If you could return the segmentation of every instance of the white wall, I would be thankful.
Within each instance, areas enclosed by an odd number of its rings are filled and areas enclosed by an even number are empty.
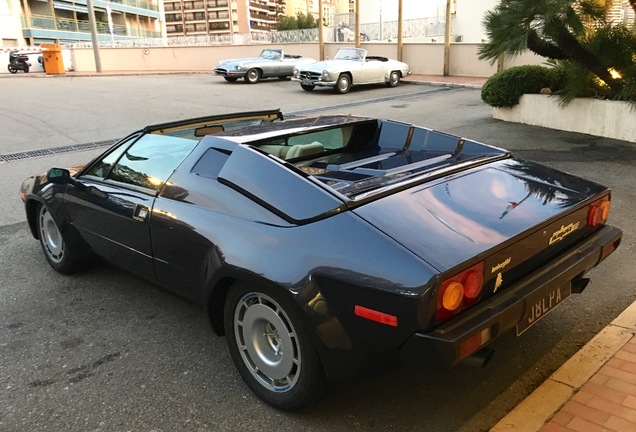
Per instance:
[[[549,128],[593,135],[628,141],[636,143],[636,122],[633,121],[634,113],[628,103],[620,101],[611,101],[588,98],[578,98],[573,101],[564,110],[559,104],[559,99],[545,95],[533,94],[525,94],[520,99],[520,103],[510,108],[493,108],[493,118],[497,119]]]
[[[456,13],[452,29],[453,41],[457,41],[457,36],[462,35],[462,42],[479,43],[486,38],[486,34],[482,24],[483,18],[487,11],[493,9],[500,0],[457,0]]]
[[[24,45],[25,41],[22,35],[21,18],[20,20],[21,12],[21,8],[19,0],[0,0],[0,49],[6,44],[2,40],[15,40],[18,45]]]

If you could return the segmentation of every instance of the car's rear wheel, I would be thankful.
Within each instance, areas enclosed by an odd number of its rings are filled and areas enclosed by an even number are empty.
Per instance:
[[[400,80],[401,76],[401,75],[399,71],[392,71],[389,78],[389,81],[385,82],[388,87],[393,87],[397,86]]]
[[[348,92],[350,90],[351,86],[351,79],[348,74],[341,74],[338,79],[336,83],[335,90],[337,93],[344,94]]]
[[[226,77],[228,76],[224,77],[224,79],[228,82],[236,82],[238,79],[238,77]]]
[[[315,87],[316,86],[312,85],[301,84],[301,88],[306,91],[313,91]]]
[[[37,224],[40,243],[45,256],[52,268],[61,273],[68,274],[75,272],[79,267],[79,262],[72,257],[72,252],[69,247],[57,224],[45,204],[41,204],[37,211]]]
[[[308,331],[297,307],[289,296],[264,287],[252,286],[246,283],[237,283],[231,288],[226,301],[224,315],[227,343],[234,362],[244,380],[255,394],[270,405],[283,410],[294,410],[302,407],[322,394],[327,384],[317,352],[311,342]]]
[[[260,70],[253,68],[248,70],[244,78],[247,83],[253,84],[257,83],[260,79],[261,78],[261,74]]]

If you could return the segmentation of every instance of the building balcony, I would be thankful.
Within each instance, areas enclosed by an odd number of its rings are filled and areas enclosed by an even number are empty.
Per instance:
[[[22,16],[23,34],[24,38],[49,39],[72,40],[91,40],[90,26],[90,22],[88,21],[37,15],[32,15],[29,22]],[[161,37],[161,32],[145,30],[140,28],[127,30],[126,25],[113,25],[113,36],[117,39],[146,38],[156,38]],[[96,25],[99,40],[110,40],[111,34],[108,24],[99,22]]]

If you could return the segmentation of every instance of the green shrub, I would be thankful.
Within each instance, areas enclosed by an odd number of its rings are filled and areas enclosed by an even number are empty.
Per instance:
[[[534,65],[528,65],[509,68],[497,73],[488,79],[482,88],[481,95],[483,101],[492,106],[497,107],[511,107],[515,105],[519,102],[519,98],[524,94],[533,93],[540,93],[541,89],[548,87],[554,92],[562,88],[565,82],[565,75],[561,69],[555,68],[550,68]]]

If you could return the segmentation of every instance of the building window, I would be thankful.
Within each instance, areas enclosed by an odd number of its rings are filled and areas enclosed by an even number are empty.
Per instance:
[[[178,13],[174,14],[166,14],[166,22],[170,22],[181,21],[182,19],[182,15],[181,13]]]
[[[209,30],[213,31],[217,31],[228,30],[229,28],[229,23],[227,22],[211,22],[213,23],[209,23]]]

